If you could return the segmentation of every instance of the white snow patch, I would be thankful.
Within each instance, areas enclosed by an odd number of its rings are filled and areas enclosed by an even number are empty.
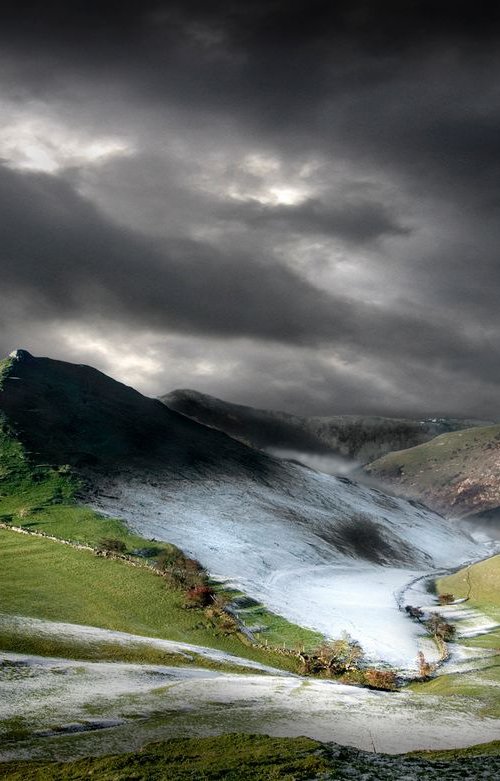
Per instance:
[[[4,615],[0,614],[0,627],[7,628],[23,635],[38,636],[51,636],[85,644],[100,643],[118,643],[124,645],[146,645],[170,653],[180,654],[188,657],[193,654],[218,662],[231,664],[271,673],[275,675],[287,675],[291,674],[272,667],[219,650],[178,641],[173,641],[100,628],[92,626],[50,621],[28,617]]]
[[[130,716],[164,712],[168,716],[163,737],[169,737],[168,729],[175,730],[175,713],[188,715],[190,730],[203,733],[203,722],[209,718],[212,732],[223,732],[243,719],[245,730],[280,736],[307,736],[324,741],[333,741],[369,750],[375,745],[376,750],[395,754],[418,749],[445,749],[498,739],[500,720],[474,718],[469,705],[462,707],[437,697],[421,697],[409,692],[393,694],[365,690],[325,681],[287,677],[232,675],[203,670],[111,663],[78,662],[2,653],[3,658],[23,666],[0,667],[0,679],[3,695],[0,705],[0,718],[21,717],[38,730],[55,725],[89,720],[86,706],[99,707],[105,720]],[[23,751],[21,747],[14,750],[3,749],[0,758],[6,760]]]
[[[122,517],[142,536],[170,541],[200,560],[214,576],[226,580],[291,621],[337,638],[345,630],[358,640],[372,658],[406,669],[415,669],[416,655],[421,646],[422,629],[397,608],[396,594],[410,580],[438,568],[456,565],[485,555],[485,548],[444,518],[428,510],[370,488],[290,464],[279,485],[228,476],[220,480],[206,479],[150,480],[148,475],[110,479],[92,505],[105,514]],[[362,557],[371,553],[370,541],[363,542],[363,531],[347,534],[348,544],[344,544],[344,529],[367,520],[402,559],[391,566],[381,566]],[[365,544],[367,551],[356,551]]]

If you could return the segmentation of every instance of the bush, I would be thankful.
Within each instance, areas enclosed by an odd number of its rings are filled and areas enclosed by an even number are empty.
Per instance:
[[[456,628],[445,620],[443,617],[436,613],[431,613],[429,618],[425,623],[430,633],[446,642],[454,639],[456,632]]]
[[[406,605],[405,608],[406,613],[412,618],[419,619],[420,619],[424,616],[424,612],[422,611],[420,607],[416,607],[411,605]]]
[[[346,634],[341,638],[321,646],[311,655],[301,654],[305,674],[318,674],[322,673],[330,677],[344,674],[357,669],[364,656],[364,653],[359,643],[351,638]]]
[[[186,607],[207,607],[212,603],[215,592],[211,586],[207,585],[197,585],[190,587],[186,593]]]
[[[206,585],[207,580],[207,576],[201,565],[197,560],[185,557],[177,548],[163,550],[157,558],[157,566],[171,586],[175,588],[191,588],[199,586]]]
[[[102,538],[99,543],[97,550],[101,552],[112,553],[123,555],[126,551],[126,544],[122,540],[114,538]]]
[[[364,672],[365,683],[371,688],[388,691],[393,691],[397,689],[397,679],[394,671],[385,669],[367,668]]]
[[[234,634],[239,631],[239,627],[238,622],[236,618],[230,614],[224,612],[217,617],[216,625],[224,634],[229,635]]]
[[[439,595],[439,604],[442,605],[448,605],[454,602],[455,598],[453,594],[449,593],[447,593]]]
[[[424,679],[429,678],[436,669],[435,665],[427,661],[422,651],[419,651],[417,655],[417,663],[419,672],[419,676]]]
[[[162,550],[158,556],[156,565],[159,570],[163,571],[167,571],[171,569],[171,567],[179,563],[180,560],[184,558],[180,551],[174,548],[170,549],[166,549]]]
[[[184,558],[184,567],[186,571],[191,574],[200,574],[205,572],[201,564],[198,560],[191,558]]]

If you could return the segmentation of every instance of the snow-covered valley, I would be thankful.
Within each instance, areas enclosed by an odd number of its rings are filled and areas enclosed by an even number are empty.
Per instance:
[[[134,474],[107,479],[92,498],[93,506],[106,514],[124,518],[131,527],[147,537],[173,542],[202,562],[212,575],[239,589],[295,623],[317,630],[332,638],[346,632],[360,642],[369,658],[409,670],[415,669],[417,652],[422,649],[429,660],[437,659],[437,649],[424,636],[423,627],[407,618],[397,599],[408,583],[439,568],[450,567],[488,555],[488,544],[478,542],[447,520],[423,507],[357,484],[284,462],[279,485],[237,477],[219,480],[162,479],[161,475]]]

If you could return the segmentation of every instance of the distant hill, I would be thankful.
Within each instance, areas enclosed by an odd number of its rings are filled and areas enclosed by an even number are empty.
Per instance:
[[[278,411],[263,410],[235,404],[192,390],[175,390],[159,398],[169,408],[208,426],[215,428],[254,447],[267,450],[296,452],[298,456],[302,454],[335,455],[363,463],[369,462],[391,451],[411,447],[425,442],[442,433],[484,424],[486,422],[451,418],[417,420],[374,416],[347,415],[323,417],[302,417]]]
[[[417,498],[433,509],[451,516],[468,517],[476,516],[481,525],[494,524],[500,512],[496,512],[500,505],[500,424],[447,433],[417,447],[391,453],[365,466],[365,473],[407,496]]]

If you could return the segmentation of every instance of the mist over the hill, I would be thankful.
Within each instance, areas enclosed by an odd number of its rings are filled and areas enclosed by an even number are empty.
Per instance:
[[[356,470],[360,464],[355,460],[334,455],[322,455],[317,453],[297,451],[291,449],[273,448],[266,448],[270,454],[283,459],[297,461],[318,471],[333,475],[347,476]]]

